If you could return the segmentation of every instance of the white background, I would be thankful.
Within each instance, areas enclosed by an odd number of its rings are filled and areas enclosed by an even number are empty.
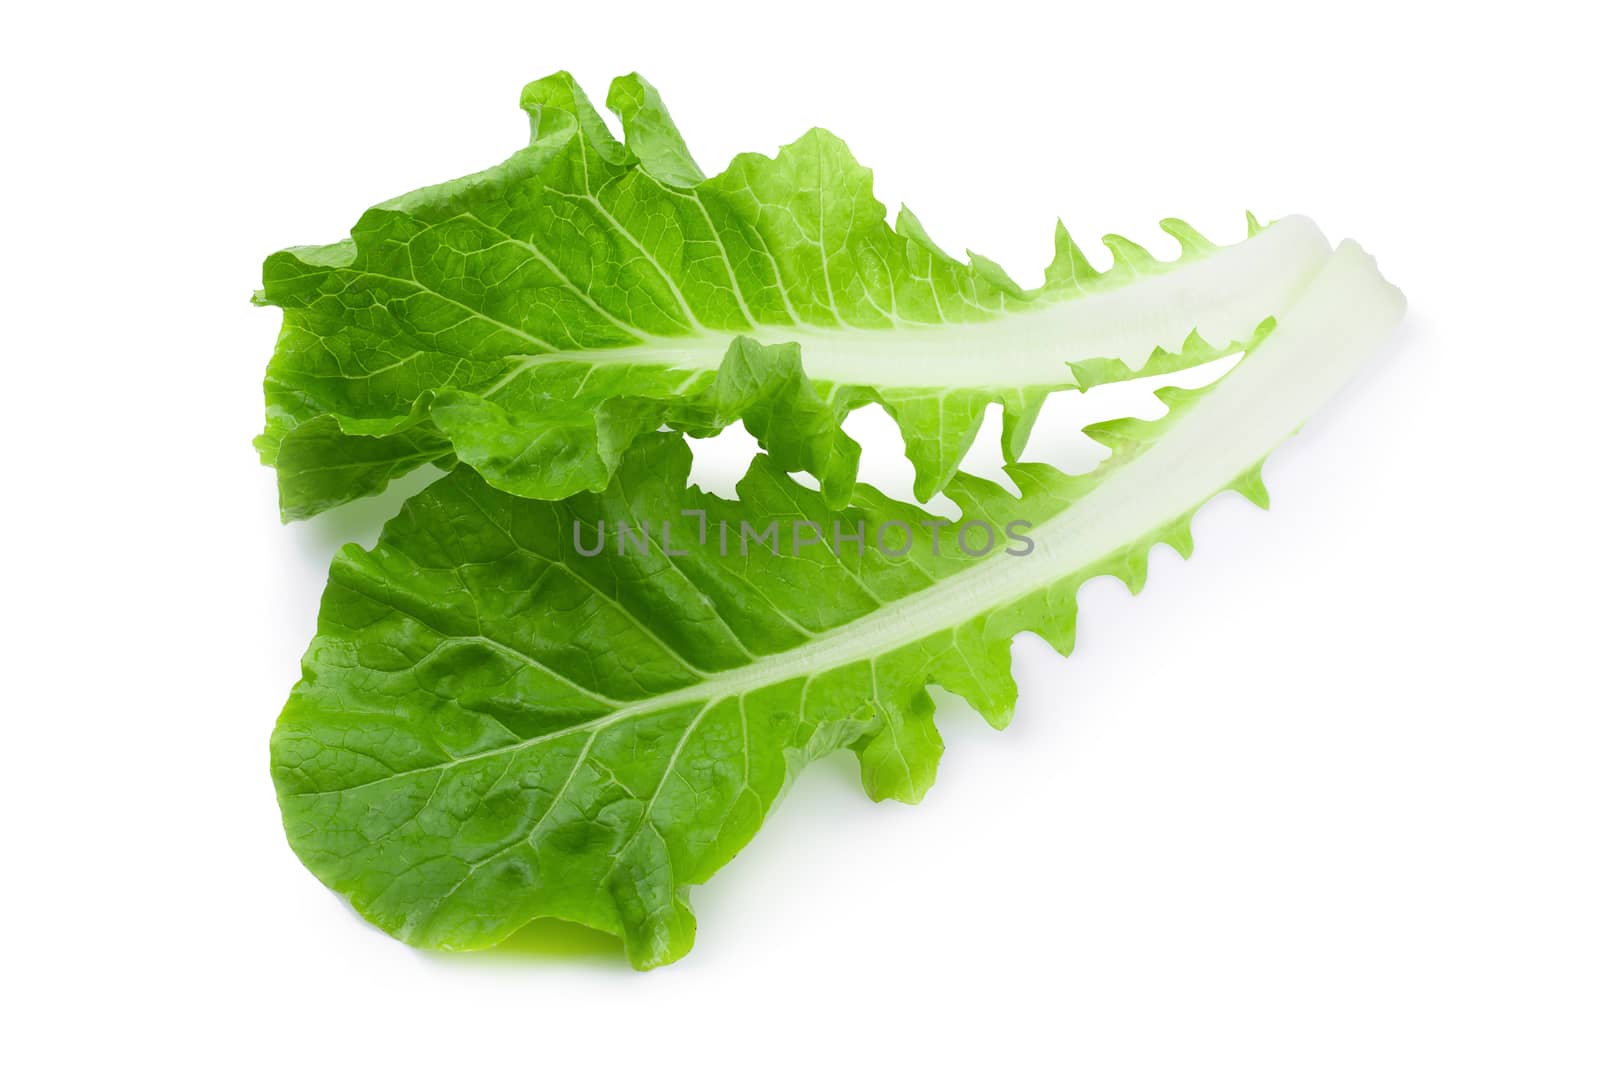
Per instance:
[[[1461,7],[1183,3],[881,8],[849,5],[503,4],[36,5],[6,17],[4,278],[6,521],[4,732],[6,1059],[15,1064],[150,1055],[164,1062],[454,1062],[865,1063],[1070,1061],[1085,1064],[1593,1064],[1600,1060],[1600,708],[1595,696],[1595,256],[1593,70],[1579,27],[1538,2],[1476,16]],[[302,869],[283,841],[267,767],[267,737],[310,634],[328,557],[344,539],[370,540],[403,493],[285,529],[250,445],[279,313],[249,306],[263,255],[285,245],[337,240],[368,204],[499,161],[525,139],[521,83],[565,66],[600,99],[611,76],[638,68],[658,85],[707,171],[825,124],[873,168],[890,209],[906,198],[947,248],[976,248],[1037,284],[1058,214],[1082,237],[1114,229],[1172,255],[1155,221],[1178,214],[1219,240],[1242,237],[1242,212],[1311,214],[1333,238],[1357,237],[1410,297],[1412,314],[1383,358],[1267,465],[1271,513],[1226,497],[1201,513],[1191,563],[1160,549],[1140,598],[1103,579],[1083,591],[1079,650],[1065,662],[1028,637],[1016,649],[1021,702],[1013,728],[996,734],[951,698],[940,705],[948,749],[936,788],[919,808],[868,803],[845,756],[811,768],[746,852],[696,895],[699,943],[682,963],[641,976],[604,937],[547,932],[518,950],[455,958],[413,951],[368,927]],[[1143,388],[1052,403],[1029,457],[1080,465],[1094,453],[1073,430],[1108,406],[1154,414]],[[856,415],[875,481],[908,492],[910,470],[882,413]],[[727,486],[743,449],[701,448],[707,483]],[[989,424],[969,466],[993,472],[999,448]]]

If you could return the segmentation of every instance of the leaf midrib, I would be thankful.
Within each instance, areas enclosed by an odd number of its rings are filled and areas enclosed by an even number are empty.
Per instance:
[[[1286,316],[1257,349],[1189,406],[1167,414],[1172,424],[1141,452],[1107,471],[1087,493],[1031,531],[1037,548],[1028,556],[993,555],[944,580],[864,614],[810,641],[753,663],[720,672],[699,683],[634,702],[605,715],[511,744],[379,778],[335,793],[534,748],[560,738],[667,710],[706,705],[796,679],[808,679],[881,656],[984,616],[1078,573],[1188,514],[1262,460],[1275,444],[1292,434],[1365,359],[1403,313],[1403,297],[1383,280],[1361,249],[1347,241],[1303,300],[1306,311]]]

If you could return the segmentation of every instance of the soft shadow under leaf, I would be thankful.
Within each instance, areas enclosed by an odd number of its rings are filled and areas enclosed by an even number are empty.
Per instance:
[[[609,966],[619,970],[630,970],[620,938],[580,924],[553,918],[539,918],[531,921],[496,946],[482,950],[463,952],[423,950],[424,958],[449,965],[472,966],[499,966],[537,964],[542,961],[587,961],[598,966]]]

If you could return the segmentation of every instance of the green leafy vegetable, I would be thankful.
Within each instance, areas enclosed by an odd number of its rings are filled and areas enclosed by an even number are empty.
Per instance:
[[[537,916],[555,916],[621,935],[634,966],[655,967],[687,952],[695,930],[686,895],[745,845],[798,769],[827,751],[854,748],[870,795],[916,801],[932,782],[941,749],[925,687],[933,682],[962,696],[998,727],[1014,706],[1008,642],[1021,630],[1037,631],[1065,655],[1073,645],[1076,589],[1092,575],[1116,575],[1137,592],[1155,542],[1190,551],[1189,520],[1201,503],[1230,487],[1265,506],[1259,471],[1265,456],[1358,369],[1403,313],[1403,300],[1356,246],[1345,244],[1228,375],[1203,390],[1161,392],[1170,412],[1157,422],[1122,420],[1089,428],[1114,454],[1095,472],[1074,478],[1030,462],[1008,467],[1022,496],[962,473],[947,483],[966,523],[1030,523],[1031,553],[935,551],[925,537],[907,554],[820,544],[774,556],[764,547],[721,555],[714,532],[699,546],[683,511],[703,512],[708,532],[778,519],[877,529],[899,521],[916,530],[931,516],[860,485],[843,513],[759,456],[730,502],[686,486],[689,452],[676,434],[642,435],[605,491],[553,503],[511,496],[462,467],[410,501],[370,552],[348,545],[334,561],[315,640],[273,738],[273,771],[291,843],[308,867],[378,926],[415,945],[465,949],[492,945]],[[653,551],[587,555],[602,524],[652,524]]]
[[[1241,244],[1219,249],[1179,220],[1162,223],[1183,251],[1167,263],[1122,237],[1106,237],[1115,265],[1099,273],[1058,223],[1055,255],[1041,288],[1025,291],[981,255],[960,263],[939,249],[907,209],[891,228],[866,171],[835,136],[814,129],[773,157],[741,155],[719,176],[704,178],[653,88],[636,74],[616,80],[607,101],[626,133],[619,144],[579,88],[564,73],[529,84],[522,97],[533,124],[531,143],[498,167],[371,208],[341,244],[287,249],[267,259],[259,302],[284,308],[283,329],[266,377],[267,425],[257,444],[264,461],[277,466],[283,517],[300,518],[380,489],[394,476],[426,463],[471,465],[495,488],[543,500],[604,488],[631,441],[664,425],[707,436],[740,417],[783,469],[812,471],[831,504],[847,500],[859,449],[837,428],[847,410],[877,400],[901,426],[922,500],[944,487],[973,439],[987,403],[1003,404],[1006,457],[1017,457],[1048,392],[1176,369],[1238,348],[1327,262],[1329,245],[1310,221],[1296,217],[1258,228]]]

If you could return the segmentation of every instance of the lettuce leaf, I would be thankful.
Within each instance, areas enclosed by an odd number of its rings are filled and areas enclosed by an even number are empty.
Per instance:
[[[348,545],[334,560],[314,642],[272,738],[272,767],[289,840],[307,867],[379,927],[414,945],[466,950],[495,944],[535,917],[554,916],[620,935],[632,964],[645,969],[680,958],[695,936],[687,895],[748,843],[793,776],[812,759],[846,746],[856,751],[870,795],[915,802],[932,783],[942,747],[926,688],[935,683],[963,697],[998,728],[1015,704],[1008,649],[1013,635],[1031,629],[1066,655],[1074,642],[1076,589],[1093,575],[1115,575],[1137,592],[1155,542],[1190,552],[1189,519],[1208,498],[1232,488],[1265,507],[1262,461],[1361,366],[1403,314],[1403,299],[1356,246],[1346,243],[1229,373],[1204,390],[1160,392],[1170,411],[1158,421],[1118,420],[1086,431],[1114,452],[1100,468],[1079,477],[1027,462],[1007,468],[1021,495],[960,472],[947,485],[962,512],[939,553],[924,535],[902,556],[869,533],[861,549],[831,546],[832,528],[879,530],[897,522],[919,531],[933,516],[860,485],[842,513],[760,455],[730,502],[687,486],[689,451],[678,434],[642,434],[605,490],[552,503],[508,495],[463,466],[409,502],[371,551]],[[825,544],[720,553],[722,523],[762,530],[772,520],[817,522]],[[953,551],[961,526],[982,520],[998,531],[1028,521],[1031,553]],[[650,524],[653,551],[587,555],[602,524]]]
[[[1169,263],[1122,237],[1105,237],[1115,264],[1100,273],[1058,223],[1055,255],[1041,287],[1026,291],[981,255],[960,263],[937,247],[908,209],[890,226],[867,171],[835,136],[816,128],[772,157],[747,153],[714,178],[702,175],[653,87],[635,74],[615,80],[607,101],[626,133],[620,144],[571,77],[561,73],[529,84],[521,100],[532,121],[532,142],[496,168],[383,203],[362,215],[346,242],[288,249],[267,258],[258,302],[284,309],[282,332],[266,375],[267,424],[256,444],[264,461],[277,467],[284,519],[304,517],[381,489],[392,478],[424,463],[468,464],[496,489],[545,500],[604,488],[631,441],[664,425],[705,436],[740,418],[782,468],[813,472],[831,504],[843,504],[854,478],[859,449],[838,427],[850,408],[879,401],[901,427],[921,500],[942,489],[973,440],[987,404],[1003,404],[1005,454],[1015,459],[1048,392],[1177,369],[1236,350],[1326,263],[1330,246],[1310,221],[1292,217],[1262,228],[1251,218],[1247,241],[1220,249],[1178,219],[1162,223],[1182,249]]]

